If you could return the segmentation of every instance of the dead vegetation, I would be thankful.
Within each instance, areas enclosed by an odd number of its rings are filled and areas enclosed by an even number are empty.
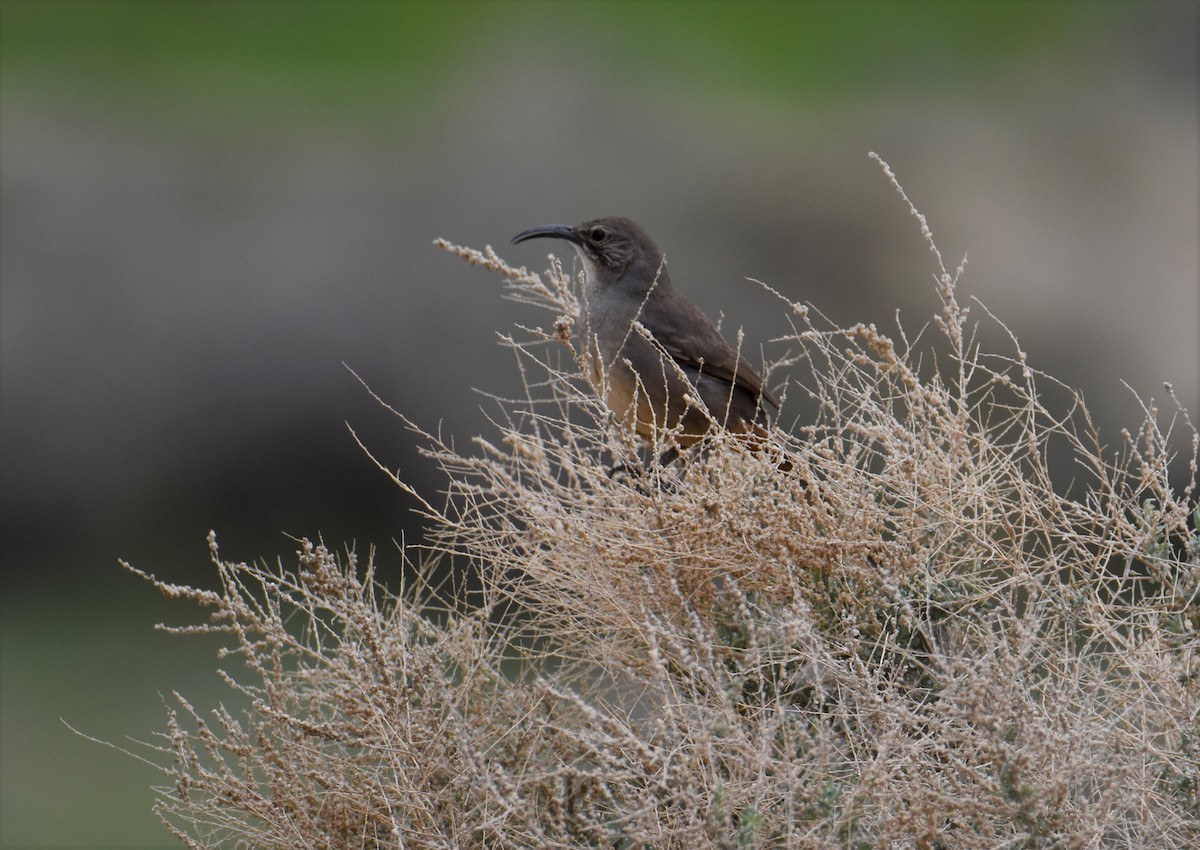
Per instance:
[[[180,695],[170,711],[158,813],[187,847],[1048,848],[1182,848],[1200,845],[1200,549],[1192,485],[1176,493],[1166,480],[1173,442],[1183,431],[1196,481],[1196,431],[1181,411],[1165,424],[1153,402],[1119,451],[1105,451],[1077,394],[1029,366],[1014,340],[1004,355],[981,351],[972,319],[921,220],[937,261],[941,309],[921,336],[891,339],[874,327],[833,328],[809,306],[785,304],[792,323],[775,370],[815,414],[756,453],[722,434],[666,469],[653,464],[582,383],[569,351],[574,284],[556,263],[543,277],[510,267],[493,253],[441,246],[500,275],[513,297],[553,310],[555,326],[509,339],[527,395],[500,404],[495,435],[460,451],[409,424],[445,472],[444,500],[411,491],[428,523],[428,539],[404,553],[411,577],[395,596],[376,583],[374,568],[302,540],[295,568],[224,562],[210,540],[221,592],[155,584],[211,610],[205,629],[225,633],[242,666],[227,675],[253,702],[245,715],[196,710]],[[442,576],[471,568],[483,579],[477,605],[447,604]],[[1071,487],[1056,486],[1049,468],[1062,457],[1075,464]]]

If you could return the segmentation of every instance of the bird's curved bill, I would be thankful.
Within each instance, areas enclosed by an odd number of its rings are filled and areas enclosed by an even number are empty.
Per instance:
[[[534,227],[522,231],[512,238],[511,242],[515,244],[535,238],[554,238],[563,239],[576,244],[581,244],[581,239],[571,226],[554,224]]]

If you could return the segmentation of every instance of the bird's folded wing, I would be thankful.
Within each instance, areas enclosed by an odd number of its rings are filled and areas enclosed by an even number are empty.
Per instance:
[[[680,298],[672,307],[672,311],[663,311],[669,318],[660,315],[660,322],[665,318],[670,327],[657,329],[656,339],[688,375],[696,370],[743,388],[754,396],[762,398],[778,410],[779,404],[752,366],[732,348],[698,308]],[[670,344],[662,342],[670,339]]]

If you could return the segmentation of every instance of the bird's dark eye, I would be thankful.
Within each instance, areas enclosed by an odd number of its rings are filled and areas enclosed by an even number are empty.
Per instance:
[[[589,232],[590,240],[594,243],[599,244],[604,242],[608,238],[608,233],[606,229],[602,227],[595,227]]]

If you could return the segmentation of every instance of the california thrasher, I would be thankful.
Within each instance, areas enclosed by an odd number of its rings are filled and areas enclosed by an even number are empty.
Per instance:
[[[725,340],[715,326],[696,305],[674,290],[660,249],[641,227],[627,218],[608,217],[573,226],[547,225],[524,230],[511,240],[516,243],[535,238],[560,238],[573,244],[586,273],[579,326],[583,358],[591,380],[613,412],[654,445],[668,430],[680,427],[676,442],[686,449],[708,433],[713,422],[728,431],[765,438],[766,415],[762,400],[778,409],[778,403],[755,370]],[[685,399],[688,394],[704,405],[707,415]],[[632,325],[639,320],[652,340]],[[677,453],[671,449],[662,462]]]

